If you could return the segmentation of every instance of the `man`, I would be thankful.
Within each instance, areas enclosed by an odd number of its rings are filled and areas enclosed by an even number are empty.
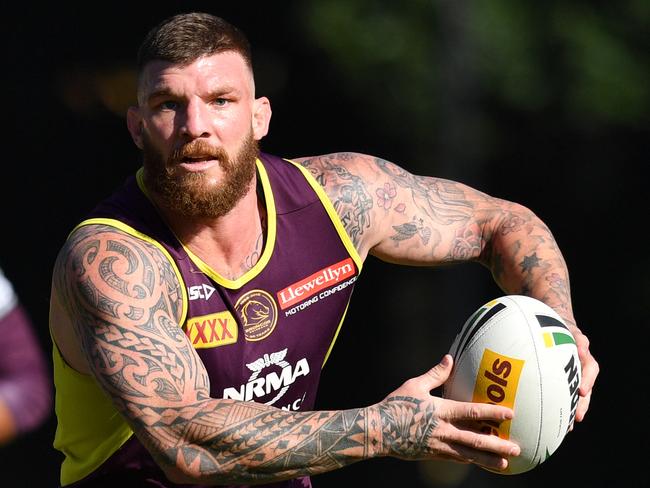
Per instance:
[[[550,231],[529,209],[485,195],[459,183],[412,175],[391,162],[360,154],[343,153],[288,160],[258,152],[258,142],[268,133],[271,111],[268,98],[255,98],[249,43],[239,30],[211,14],[191,13],[172,17],[154,28],[145,38],[138,55],[138,106],[128,110],[127,122],[132,138],[143,154],[144,167],[74,229],[59,254],[54,270],[51,309],[58,424],[55,446],[65,454],[60,478],[63,486],[156,486],[281,483],[275,486],[310,486],[309,476],[374,457],[391,456],[406,459],[448,459],[502,470],[520,450],[514,443],[478,432],[474,420],[501,421],[512,417],[512,410],[494,405],[455,402],[432,396],[429,391],[445,383],[454,362],[449,355],[424,375],[409,380],[378,404],[341,411],[312,411],[321,368],[331,350],[364,259],[370,254],[391,262],[425,266],[473,259],[487,265],[504,291],[532,295],[554,307],[568,321],[579,345],[583,371],[578,421],[584,419],[598,367],[572,317],[566,265]],[[376,189],[386,192],[381,202],[373,201]],[[521,269],[524,258],[535,259],[535,264]],[[459,249],[460,241],[473,245]]]

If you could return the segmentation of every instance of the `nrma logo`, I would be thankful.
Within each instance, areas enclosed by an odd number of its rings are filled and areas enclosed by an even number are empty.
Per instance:
[[[260,358],[246,365],[252,372],[251,376],[246,383],[236,387],[224,388],[223,398],[244,401],[257,401],[273,394],[274,395],[270,400],[263,402],[267,405],[272,405],[278,401],[298,378],[310,374],[309,364],[306,358],[299,359],[296,364],[292,365],[285,360],[287,348],[274,353],[265,354]]]

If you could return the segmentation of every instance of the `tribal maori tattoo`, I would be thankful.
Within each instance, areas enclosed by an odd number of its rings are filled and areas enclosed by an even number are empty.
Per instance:
[[[139,438],[169,475],[180,482],[237,483],[269,482],[328,471],[366,458],[387,455],[416,458],[427,452],[429,439],[437,424],[432,404],[408,397],[396,397],[370,407],[338,411],[294,412],[256,403],[211,398],[209,377],[202,363],[179,324],[182,312],[182,294],[175,270],[160,247],[105,226],[87,225],[76,230],[58,257],[55,268],[55,292],[74,326],[92,373]]]

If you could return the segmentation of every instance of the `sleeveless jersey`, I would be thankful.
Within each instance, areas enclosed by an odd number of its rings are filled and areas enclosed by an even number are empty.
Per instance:
[[[233,281],[219,275],[175,238],[147,197],[141,170],[105,201],[101,202],[80,225],[107,224],[156,245],[170,260],[183,287],[183,319],[180,325],[205,365],[210,379],[212,397],[258,402],[289,410],[313,410],[321,369],[328,357],[342,323],[362,263],[333,206],[320,185],[301,165],[263,153],[256,162],[267,210],[267,235],[264,249],[256,264],[241,277]],[[66,365],[55,345],[53,349],[57,423],[54,446],[65,455],[61,471],[61,485],[66,486],[178,486],[171,484],[92,378],[78,373]],[[279,487],[309,487],[309,477],[273,484]]]

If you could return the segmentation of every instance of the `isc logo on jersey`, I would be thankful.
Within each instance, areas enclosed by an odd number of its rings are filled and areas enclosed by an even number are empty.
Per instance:
[[[188,287],[188,297],[190,301],[201,299],[208,300],[215,291],[215,288],[211,286],[206,284],[198,285]]]
[[[285,360],[287,349],[265,355],[246,365],[252,373],[247,382],[237,387],[224,388],[223,398],[244,401],[255,401],[269,405],[274,405],[283,397],[289,388],[299,377],[306,376],[311,372],[307,358],[302,358],[293,365]],[[305,395],[301,398],[295,399],[286,406],[282,406],[283,409],[298,410]]]
[[[236,321],[229,311],[222,312],[194,317],[187,320],[185,331],[194,348],[198,349],[207,348],[211,348],[236,343],[238,338],[238,330]]]

